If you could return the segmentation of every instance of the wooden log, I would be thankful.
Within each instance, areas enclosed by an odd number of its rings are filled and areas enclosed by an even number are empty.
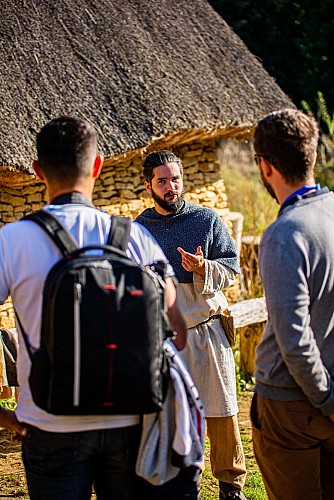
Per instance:
[[[244,300],[233,304],[228,308],[230,309],[234,319],[234,324],[235,328],[239,328],[256,323],[259,323],[267,320],[267,312],[266,305],[264,296],[259,298],[251,299]]]
[[[242,236],[241,242],[240,261],[240,265],[242,270],[241,277],[241,288],[243,295],[251,298],[263,294],[263,288],[261,279],[259,274],[258,263],[258,256],[260,240],[260,237],[256,236]]]
[[[239,344],[240,357],[239,362],[239,372],[244,380],[249,380],[253,376],[255,369],[255,354],[256,348],[262,337],[268,316],[266,306],[265,297],[260,298],[244,300],[231,305],[230,309],[234,319],[234,326],[236,330],[237,340]]]
[[[266,322],[260,323],[254,323],[254,324],[242,327],[237,330],[237,335],[239,338],[239,347],[240,351],[239,368],[239,372],[244,380],[248,381],[253,377],[255,369],[255,361],[256,349],[262,337]]]

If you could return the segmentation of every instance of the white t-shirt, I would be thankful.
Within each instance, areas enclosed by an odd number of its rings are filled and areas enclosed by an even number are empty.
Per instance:
[[[62,257],[59,250],[42,228],[32,221],[18,221],[4,225],[0,230],[0,304],[10,297],[32,347],[37,348],[40,342],[42,296],[45,279],[50,269]],[[28,382],[31,363],[21,334],[19,334],[19,350],[17,364],[17,373],[20,390],[20,396],[16,413],[18,419],[46,431],[57,432],[71,432],[129,426],[139,422],[139,416],[134,415],[100,416],[55,416],[44,411],[35,405],[32,399]],[[107,213],[88,206],[75,204],[49,205],[45,207],[55,215],[72,234],[80,246],[91,244],[105,244],[110,227],[110,217]],[[133,261],[146,265],[158,260],[168,261],[158,244],[147,230],[136,222],[132,222],[130,238],[127,254]],[[169,265],[167,275],[173,275],[173,270]]]

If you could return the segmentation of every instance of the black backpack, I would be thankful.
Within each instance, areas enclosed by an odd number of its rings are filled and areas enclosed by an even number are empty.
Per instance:
[[[159,262],[147,267],[133,262],[125,253],[129,239],[131,220],[125,217],[112,217],[112,225],[106,245],[93,245],[79,248],[73,237],[51,213],[45,210],[40,210],[23,218],[36,222],[46,231],[62,252],[63,258],[53,266],[46,278],[43,295],[41,336],[40,347],[33,352],[18,317],[18,321],[32,362],[29,382],[34,403],[47,412],[58,415],[138,414],[155,412],[161,410],[167,387],[168,370],[162,347],[164,339],[171,334],[165,314],[164,285],[165,263]],[[98,254],[89,250],[101,250]]]

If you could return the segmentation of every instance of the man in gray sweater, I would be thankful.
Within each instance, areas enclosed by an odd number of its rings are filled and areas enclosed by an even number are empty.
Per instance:
[[[265,230],[261,241],[259,255],[259,266],[268,308],[268,320],[264,334],[256,352],[255,391],[252,403],[253,442],[255,455],[263,477],[269,499],[317,500],[334,498],[334,253],[334,193],[316,184],[314,174],[318,140],[318,127],[314,119],[295,109],[287,109],[270,114],[259,121],[254,134],[255,159],[264,185],[280,205],[278,219]]]

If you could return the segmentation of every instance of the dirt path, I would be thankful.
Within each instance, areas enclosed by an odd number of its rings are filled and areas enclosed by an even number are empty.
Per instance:
[[[25,478],[24,470],[21,458],[21,447],[20,443],[12,440],[12,433],[0,427],[0,500],[7,499],[18,498],[21,500],[29,500]],[[250,396],[241,396],[239,399],[239,423],[241,432],[250,436],[251,428],[249,418],[249,412]]]
[[[29,499],[27,492],[24,470],[21,458],[21,443],[12,440],[12,432],[7,430],[0,428],[0,496],[1,500],[5,498],[19,498],[23,500]]]

